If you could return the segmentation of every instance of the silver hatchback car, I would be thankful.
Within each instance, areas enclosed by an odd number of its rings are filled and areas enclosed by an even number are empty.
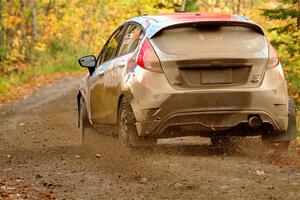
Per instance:
[[[152,144],[159,138],[195,135],[210,137],[213,144],[217,144],[225,141],[231,136],[242,136],[261,135],[263,141],[278,142],[287,148],[290,141],[294,139],[297,134],[295,116],[295,106],[287,91],[287,86],[279,59],[274,49],[267,40],[261,27],[252,21],[239,15],[190,13],[171,14],[137,17],[128,20],[117,28],[107,41],[97,58],[91,55],[80,58],[78,63],[83,67],[87,67],[89,72],[82,80],[77,98],[78,102],[79,127],[83,136],[85,129],[93,124],[108,125],[116,126],[120,140],[127,145],[134,146]]]

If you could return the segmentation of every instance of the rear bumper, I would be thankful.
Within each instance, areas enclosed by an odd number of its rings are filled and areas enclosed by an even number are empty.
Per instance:
[[[136,122],[137,129],[140,135],[158,135],[162,134],[165,135],[167,130],[172,127],[180,130],[187,133],[197,131],[205,133],[210,132],[224,131],[242,125],[248,126],[248,122],[249,116],[254,115],[259,116],[262,121],[262,126],[267,124],[272,126],[276,130],[280,132],[284,131],[283,128],[287,123],[287,117],[283,117],[279,119],[281,123],[280,123],[268,113],[264,111],[254,111],[236,110],[234,111],[209,111],[199,112],[177,113],[168,116],[162,120],[147,121],[141,122]],[[247,131],[243,133],[247,136]],[[257,130],[262,130],[260,129],[254,129]]]
[[[262,85],[256,88],[252,88],[242,89],[236,88],[189,90],[176,90],[170,87],[163,74],[154,74],[151,80],[144,78],[142,84],[137,81],[132,85],[132,92],[134,97],[132,101],[132,106],[135,113],[137,130],[139,135],[159,135],[164,133],[168,127],[176,126],[185,131],[216,131],[229,129],[248,122],[249,115],[259,115],[263,123],[271,125],[276,132],[283,132],[287,130],[288,122],[288,98],[286,81],[275,78],[277,74],[276,69],[269,69],[266,73]]]

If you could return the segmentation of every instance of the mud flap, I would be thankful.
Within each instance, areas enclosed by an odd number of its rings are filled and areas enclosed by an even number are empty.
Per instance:
[[[80,127],[80,102],[81,94],[80,91],[77,95],[77,125],[79,129]]]
[[[280,142],[281,141],[291,141],[297,138],[297,133],[296,116],[296,108],[294,100],[293,101],[292,97],[289,97],[289,110],[288,123],[288,127],[286,132],[281,134],[275,135],[270,137],[271,140]]]

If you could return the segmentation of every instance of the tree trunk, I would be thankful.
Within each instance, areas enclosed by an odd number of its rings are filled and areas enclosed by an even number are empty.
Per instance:
[[[298,0],[298,8],[297,12],[298,10],[297,21],[297,30],[300,30],[300,0]]]
[[[4,45],[4,32],[3,17],[3,2],[4,1],[0,0],[0,49],[2,49]]]
[[[35,4],[35,0],[31,0],[30,4],[31,3],[30,7],[31,6],[32,22],[32,36],[34,42],[36,40],[37,32],[37,26],[36,11]]]
[[[182,0],[181,9],[181,11],[185,11],[186,4],[186,0]]]
[[[45,14],[47,17],[54,4],[54,1],[53,0],[49,0],[49,1],[46,8],[45,13]]]
[[[232,9],[232,13],[235,13],[235,4],[234,0],[231,0],[232,5],[231,3]]]
[[[253,9],[254,8],[254,4],[255,4],[254,0],[250,0],[250,9]]]
[[[26,11],[28,7],[27,1],[25,0],[20,0],[20,13],[18,14],[21,19],[23,19],[19,25],[21,27],[19,27],[21,34],[21,43],[22,43],[19,50],[21,52],[25,51],[25,59],[28,60],[29,60],[31,50],[31,46],[28,40],[28,34],[27,30],[28,28],[27,22],[28,18],[26,14]]]
[[[237,14],[240,14],[241,8],[241,0],[238,0],[237,5],[237,10],[236,8]]]
[[[97,5],[101,5],[100,4],[99,0],[95,0],[94,3],[93,7],[91,11],[90,17],[88,17],[94,20],[92,21],[97,21],[97,9],[98,11]],[[89,44],[88,46],[89,50],[90,48],[93,43],[93,42],[95,35],[96,31],[95,27],[93,27],[92,23],[91,26],[93,28],[91,28],[89,36],[90,40],[88,43]],[[138,6],[138,11],[140,11],[139,7]]]
[[[220,7],[220,0],[216,0],[215,2],[215,6],[213,7],[218,8]]]

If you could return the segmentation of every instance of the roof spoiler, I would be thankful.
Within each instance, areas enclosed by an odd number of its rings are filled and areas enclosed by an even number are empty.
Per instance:
[[[240,26],[252,28],[254,30],[264,35],[265,35],[264,31],[263,31],[262,27],[254,23],[245,22],[241,21],[202,21],[198,22],[188,22],[172,24],[167,26],[161,27],[147,36],[150,40],[152,38],[163,30],[165,29],[169,29],[183,27],[198,27],[202,25],[211,25],[230,26]]]

